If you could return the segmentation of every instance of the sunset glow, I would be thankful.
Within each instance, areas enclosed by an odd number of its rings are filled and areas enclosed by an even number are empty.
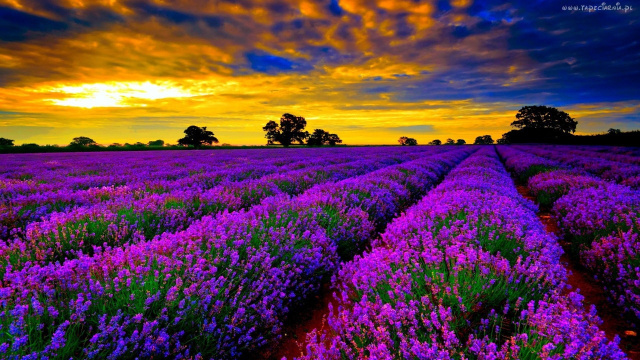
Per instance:
[[[548,3],[469,1],[382,1],[333,0],[211,1],[58,1],[0,0],[0,136],[23,142],[66,144],[73,136],[91,136],[101,144],[162,138],[172,144],[188,125],[208,126],[222,142],[236,144],[265,144],[261,126],[287,112],[306,118],[311,129],[320,127],[340,134],[346,144],[393,144],[401,134],[414,137],[423,144],[434,138],[463,138],[469,141],[479,135],[490,134],[496,138],[507,131],[516,111],[524,105],[543,104],[561,108],[579,120],[578,133],[597,133],[613,127],[628,131],[640,128],[638,88],[640,43],[633,36],[640,31],[639,11],[564,12],[560,5]]]

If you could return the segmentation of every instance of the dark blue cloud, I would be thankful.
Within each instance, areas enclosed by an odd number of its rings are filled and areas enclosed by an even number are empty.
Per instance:
[[[290,21],[280,21],[271,26],[271,32],[275,35],[282,41],[296,41],[301,39],[310,40],[322,40],[325,36],[318,30],[323,27],[329,25],[329,21],[318,19],[310,19],[298,18]]]
[[[339,0],[330,0],[330,2],[328,6],[329,11],[334,15],[339,16],[343,14],[343,10],[340,6],[339,4]]]
[[[437,10],[440,12],[446,12],[452,9],[452,8],[449,1],[447,0],[438,0],[436,4]]]
[[[314,67],[303,59],[299,59],[293,60],[258,51],[253,51],[245,54],[247,60],[251,69],[255,71],[270,74],[274,74],[286,72],[305,72],[310,70]]]
[[[471,31],[465,26],[454,26],[451,32],[454,37],[457,38],[464,38],[470,35],[471,33]]]
[[[413,26],[408,23],[406,14],[401,14],[398,16],[396,16],[396,26],[395,36],[399,38],[404,39],[414,34],[415,32]]]
[[[40,36],[52,32],[66,30],[69,26],[63,22],[55,21],[39,16],[34,15],[7,7],[0,7],[0,40],[12,42],[19,41],[23,41],[33,37]]]
[[[209,15],[197,15],[186,12],[175,10],[170,8],[157,5],[143,1],[137,1],[128,5],[133,9],[134,9],[137,16],[142,18],[150,16],[154,16],[175,24],[192,24],[201,20],[209,26],[215,28],[221,27],[224,21],[222,17]]]

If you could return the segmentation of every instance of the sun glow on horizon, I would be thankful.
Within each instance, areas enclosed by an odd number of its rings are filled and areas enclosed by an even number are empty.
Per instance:
[[[171,98],[182,98],[198,96],[207,94],[186,89],[171,82],[120,82],[98,83],[77,85],[73,86],[65,85],[39,90],[42,92],[60,94],[67,97],[59,99],[46,99],[44,100],[59,106],[79,107],[88,109],[98,107],[146,107],[148,101]]]

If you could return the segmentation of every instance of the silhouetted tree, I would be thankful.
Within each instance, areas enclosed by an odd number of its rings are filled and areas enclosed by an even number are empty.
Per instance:
[[[449,138],[448,138],[445,143],[445,145],[454,145],[455,143],[455,141],[453,139]]]
[[[565,112],[559,110],[553,107],[541,106],[525,106],[520,109],[516,115],[517,120],[511,123],[512,126],[518,129],[543,129],[555,132],[563,133],[567,134],[575,132],[578,123]]]
[[[403,136],[398,139],[398,142],[403,146],[414,146],[418,145],[418,143],[416,139]]]
[[[109,148],[113,148],[122,147],[123,145],[119,143],[113,143],[108,146]]]
[[[213,132],[207,130],[207,127],[199,127],[194,125],[190,125],[184,132],[186,136],[178,140],[178,144],[184,146],[193,146],[196,148],[198,148],[205,144],[211,145],[213,143],[219,143],[218,139],[215,137]]]
[[[434,140],[428,143],[428,145],[440,145],[442,144],[441,140],[437,139]]]
[[[504,135],[502,138],[497,140],[496,143],[499,144],[508,144],[510,143],[506,137],[505,139]]]
[[[162,140],[158,139],[160,140],[149,141],[148,144],[150,146],[164,146],[164,140]]]
[[[619,129],[611,128],[609,129],[608,129],[607,133],[610,135],[619,135],[623,132]]]
[[[474,144],[481,145],[486,145],[493,144],[494,142],[494,141],[490,135],[482,135],[484,136],[479,136],[475,138]]]
[[[14,146],[14,140],[9,139],[5,138],[0,138],[0,147],[10,147]]]
[[[83,137],[77,137],[73,138],[73,141],[68,145],[73,146],[84,146],[97,145],[95,141],[89,137],[85,137],[81,136]]]
[[[457,139],[456,144],[457,145],[462,145],[466,144],[466,141],[463,139]]]
[[[280,119],[280,125],[274,121],[269,121],[263,129],[266,133],[264,138],[267,138],[267,144],[271,145],[277,142],[286,147],[290,146],[293,142],[297,142],[300,144],[304,144],[304,140],[309,137],[309,133],[304,130],[306,126],[306,120],[302,117],[298,117],[289,113],[285,113]]]
[[[332,134],[327,132],[322,129],[315,129],[313,133],[309,137],[307,141],[307,145],[312,146],[321,146],[326,144],[334,146],[338,143],[342,143],[342,140],[336,134]]]

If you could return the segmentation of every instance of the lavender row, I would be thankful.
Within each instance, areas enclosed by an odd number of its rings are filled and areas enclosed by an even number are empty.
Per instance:
[[[313,176],[319,167],[336,165],[359,160],[380,161],[391,164],[417,156],[423,151],[389,151],[382,153],[379,149],[366,154],[360,150],[348,149],[348,151],[319,152],[301,152],[305,155],[285,153],[275,159],[264,159],[264,155],[245,157],[242,152],[236,153],[237,157],[222,157],[219,163],[213,161],[217,157],[200,155],[204,160],[194,155],[186,159],[157,158],[143,153],[139,154],[140,159],[130,156],[116,157],[112,154],[103,155],[109,160],[96,159],[97,166],[80,161],[72,166],[76,173],[85,174],[79,177],[88,181],[92,186],[81,191],[69,186],[68,168],[49,170],[45,169],[38,173],[38,179],[22,180],[0,179],[0,197],[3,201],[0,206],[0,233],[2,239],[7,239],[11,230],[12,236],[21,235],[29,223],[46,219],[54,212],[66,213],[79,207],[86,211],[94,206],[131,216],[145,202],[153,204],[168,199],[167,210],[184,207],[179,198],[189,198],[190,208],[183,211],[214,211],[216,206],[207,206],[208,201],[215,202],[216,194],[233,192],[230,197],[243,190],[242,186],[232,187],[235,183],[243,181],[249,182],[271,175],[270,181],[252,184],[257,189],[248,189],[242,200],[251,201],[252,191],[261,191],[272,182],[287,190],[287,179],[282,179],[280,174],[297,171],[300,177]],[[32,159],[21,166],[37,169],[42,163]],[[164,164],[165,168],[159,168],[157,162]],[[46,182],[46,187],[42,188],[40,182]],[[38,191],[27,191],[35,186]],[[202,194],[202,201],[197,197]],[[203,209],[194,206],[202,205]],[[99,212],[103,209],[93,210]]]
[[[579,257],[581,264],[593,273],[596,280],[603,284],[612,302],[620,306],[633,322],[640,325],[640,220],[640,193],[628,187],[608,182],[594,176],[573,170],[555,170],[534,175],[528,182],[528,188],[539,202],[550,208],[565,239],[571,243],[571,249],[574,255]],[[535,155],[510,149],[501,148],[501,152],[508,162],[522,159],[526,162],[535,162]]]
[[[283,194],[296,195],[316,184],[343,179],[361,174],[411,158],[399,159],[392,155],[369,160],[359,160],[327,166],[324,164],[278,174],[268,175],[259,179],[238,182],[221,185],[204,192],[190,191],[175,191],[165,194],[154,194],[139,199],[126,198],[74,209],[66,213],[54,213],[46,220],[28,224],[24,235],[4,244],[0,242],[0,264],[4,265],[11,264],[13,268],[22,266],[25,262],[35,262],[43,263],[77,257],[79,253],[92,254],[97,247],[121,246],[125,244],[148,240],[162,233],[179,231],[203,216],[224,211],[234,211],[256,205],[266,197]]]
[[[581,150],[577,150],[573,147],[568,146],[552,148],[544,146],[537,145],[535,146],[523,146],[518,148],[526,152],[530,152],[536,155],[556,161],[566,166],[579,170],[583,170],[607,180],[612,181],[636,188],[640,185],[640,165],[632,163],[620,161],[600,156],[598,153],[589,153]]]
[[[604,146],[574,146],[573,151],[578,154],[578,153],[583,154],[589,157],[596,157],[608,160],[611,160],[619,162],[624,162],[637,165],[640,165],[640,153],[636,147],[636,149],[620,147]],[[551,148],[561,150],[565,147],[555,146]]]
[[[485,148],[465,160],[422,200],[390,224],[376,248],[344,266],[334,279],[339,307],[331,310],[328,321],[329,329],[308,334],[309,344],[302,359],[456,359],[463,358],[502,359],[625,358],[615,343],[609,343],[597,326],[599,320],[593,311],[585,312],[578,293],[564,294],[566,274],[558,259],[562,251],[553,236],[546,232],[535,214],[535,206],[521,197],[492,148]]]
[[[0,348],[13,360],[24,357],[77,358],[169,357],[174,358],[201,357],[218,359],[233,358],[255,351],[275,339],[290,308],[304,300],[336,269],[341,257],[349,258],[375,235],[376,225],[381,226],[386,217],[399,211],[412,199],[437,182],[445,172],[468,155],[469,149],[462,149],[397,165],[333,184],[318,186],[291,200],[288,196],[271,197],[258,206],[232,213],[225,212],[216,217],[205,216],[183,232],[166,234],[145,243],[110,249],[57,264],[33,264],[5,274],[0,301],[2,305]]]

